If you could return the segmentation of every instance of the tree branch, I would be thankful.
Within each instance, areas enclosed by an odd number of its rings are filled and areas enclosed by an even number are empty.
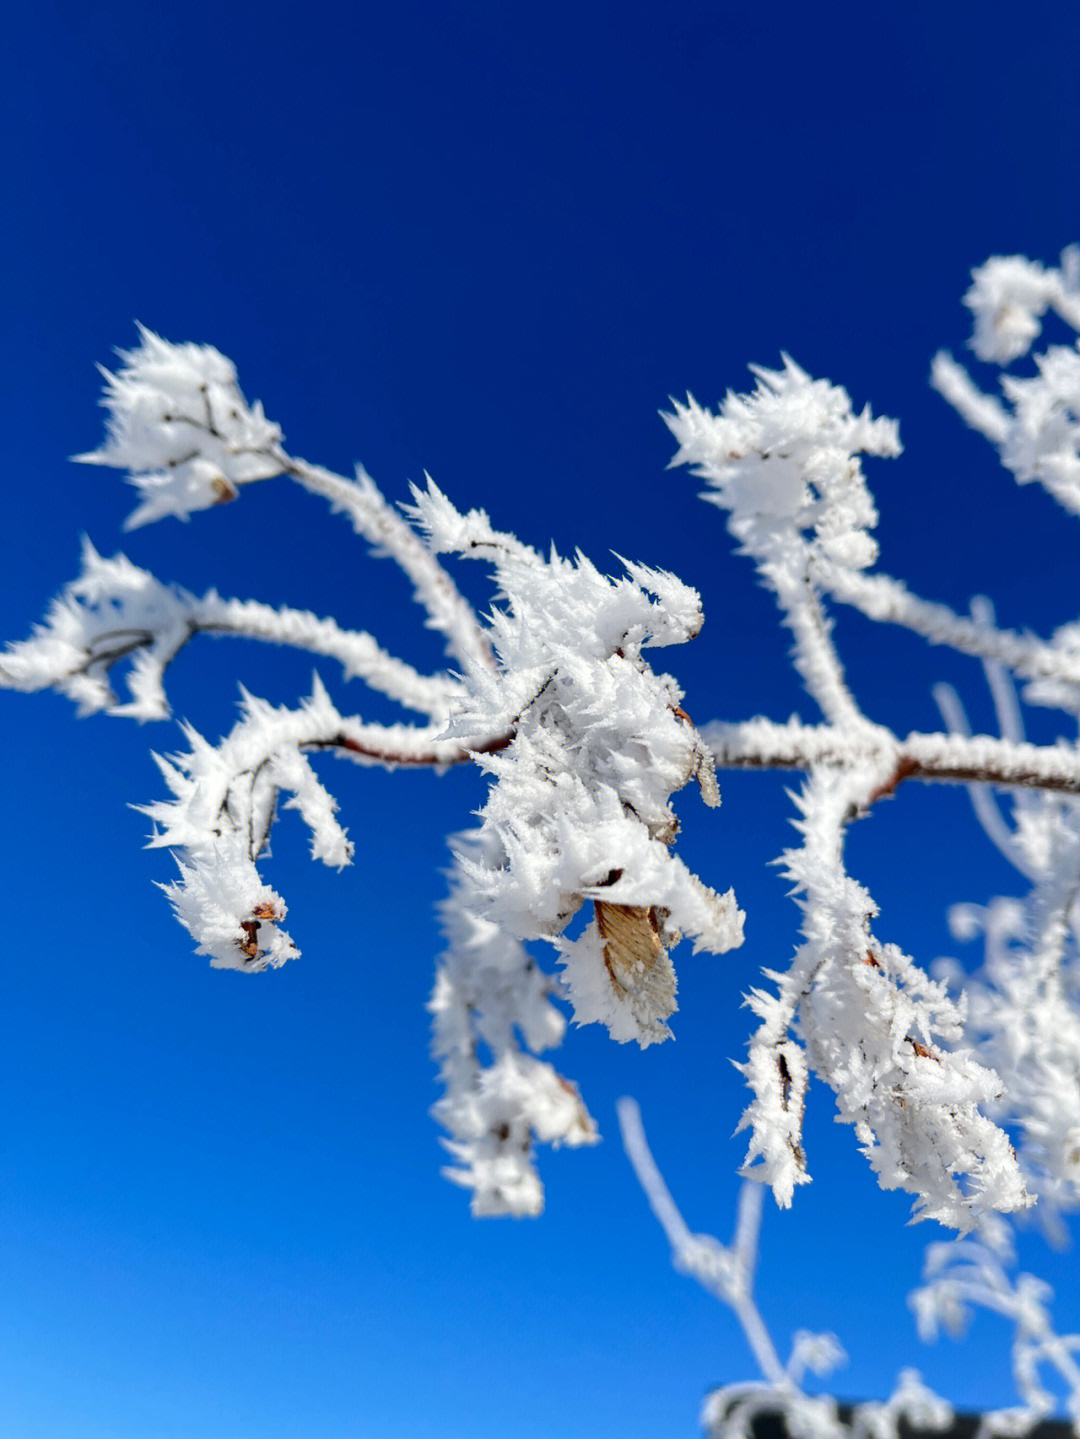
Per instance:
[[[718,767],[734,769],[779,769],[806,770],[821,764],[846,767],[860,759],[872,759],[885,752],[885,743],[873,744],[875,738],[890,740],[895,749],[895,768],[891,779],[870,796],[870,800],[892,794],[905,778],[951,783],[985,783],[1080,795],[1080,754],[1066,745],[1041,746],[991,737],[913,732],[901,741],[880,730],[855,735],[830,726],[810,726],[794,720],[779,724],[760,718],[740,723],[711,722],[700,729],[701,737],[711,750]]]

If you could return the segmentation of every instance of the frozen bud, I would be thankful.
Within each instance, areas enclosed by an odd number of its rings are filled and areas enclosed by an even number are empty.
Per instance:
[[[240,484],[281,473],[282,459],[277,449],[282,437],[279,427],[267,420],[259,403],[250,406],[241,392],[233,363],[212,347],[188,343],[174,346],[140,325],[140,345],[134,350],[118,352],[122,363],[117,372],[102,371],[105,381],[102,403],[108,412],[106,440],[99,449],[75,457],[78,461],[125,469],[142,500],[125,524],[130,529],[170,514],[185,519],[194,511],[236,498]]]

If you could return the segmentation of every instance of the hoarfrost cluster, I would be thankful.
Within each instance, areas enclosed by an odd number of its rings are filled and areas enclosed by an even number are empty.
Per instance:
[[[664,417],[678,445],[672,464],[690,468],[773,594],[819,723],[710,716],[651,660],[653,650],[692,641],[704,621],[700,594],[675,576],[628,560],[610,577],[583,555],[544,554],[453,503],[429,480],[403,509],[390,505],[363,469],[346,479],[288,454],[281,429],[244,398],[232,363],[209,346],[173,344],[140,327],[138,343],[105,378],[106,442],[79,460],[124,470],[140,497],[128,527],[238,499],[245,484],[281,477],[325,498],[371,546],[401,566],[446,650],[446,669],[425,675],[366,633],[308,613],[179,589],[85,543],[82,573],[54,601],[43,623],[0,660],[0,685],[26,691],[55,688],[89,711],[147,720],[167,718],[166,670],[177,653],[200,634],[231,634],[327,657],[408,712],[399,724],[376,724],[340,710],[321,683],[293,708],[243,694],[238,723],[216,744],[184,725],[185,751],[158,758],[169,797],[146,805],[154,844],[172,850],[179,874],[164,887],[178,918],[213,965],[254,974],[299,955],[283,926],[287,904],[259,873],[278,808],[295,808],[310,830],[312,856],[341,869],[354,848],[308,756],[321,751],[388,769],[476,764],[489,783],[478,826],[454,837],[431,1011],[443,1093],[434,1108],[452,1158],[446,1175],[470,1190],[475,1214],[538,1214],[543,1204],[537,1144],[589,1145],[599,1136],[581,1093],[547,1061],[571,1017],[643,1046],[667,1039],[677,1007],[676,945],[718,955],[741,944],[744,918],[722,876],[697,876],[681,858],[672,796],[694,781],[705,805],[718,806],[717,768],[785,768],[805,773],[794,803],[798,842],[781,857],[802,917],[802,939],[789,965],[746,985],[756,1025],[742,1070],[752,1093],[742,1123],[750,1138],[733,1245],[688,1231],[650,1156],[635,1107],[620,1111],[627,1151],[681,1267],[737,1314],[763,1377],[711,1395],[702,1420],[710,1435],[745,1434],[756,1413],[780,1410],[793,1434],[835,1435],[837,1406],[802,1389],[806,1371],[825,1373],[843,1357],[835,1338],[800,1332],[783,1364],[751,1297],[763,1183],[785,1207],[811,1174],[802,1123],[811,1075],[825,1082],[883,1186],[910,1193],[915,1214],[968,1236],[947,1249],[932,1244],[915,1306],[925,1333],[981,1303],[1013,1318],[1019,1409],[986,1416],[985,1433],[1021,1432],[1049,1409],[1040,1367],[1054,1366],[1080,1421],[1076,1339],[1056,1336],[1037,1280],[1009,1276],[1009,1216],[1030,1210],[1052,1234],[1080,1194],[1080,690],[1080,621],[1044,640],[1000,628],[987,601],[960,615],[877,569],[876,512],[861,461],[900,455],[897,423],[854,409],[845,389],[809,376],[788,358],[711,411],[689,396]],[[977,820],[1031,888],[1025,898],[960,904],[950,917],[958,941],[983,938],[984,960],[973,975],[947,959],[932,969],[892,943],[871,894],[844,864],[848,827],[908,781],[969,784]],[[1020,483],[1039,482],[1067,510],[1080,514],[1080,348],[1056,344],[990,392],[948,354],[933,360],[933,384],[965,421],[987,438]],[[830,607],[840,603],[982,660],[1001,733],[972,736],[958,695],[941,688],[942,730],[899,737],[865,712],[848,686],[833,640]],[[1066,250],[1059,268],[995,257],[973,273],[971,348],[979,362],[1010,365],[1027,357],[1048,312],[1080,331],[1080,251]],[[851,1422],[869,1437],[896,1436],[901,1420],[944,1429],[952,1412],[906,1370],[888,1402],[859,1408]],[[484,616],[464,599],[442,557],[479,560],[490,568],[494,601]],[[1021,702],[1062,711],[1074,732],[1047,746],[1025,739]],[[114,693],[112,671],[123,660],[127,696]]]

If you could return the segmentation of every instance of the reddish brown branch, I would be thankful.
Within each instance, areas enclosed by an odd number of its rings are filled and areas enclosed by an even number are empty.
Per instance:
[[[908,755],[900,754],[892,777],[869,796],[870,801],[892,794],[903,780],[910,778],[947,783],[987,783],[1005,787],[1029,788],[1068,794],[1080,794],[1080,776],[1048,775],[1038,770],[1016,769],[1001,771],[990,768],[925,762]],[[718,768],[808,770],[811,766],[807,759],[745,754],[728,755],[713,746],[715,762]]]
[[[474,749],[437,753],[433,751],[404,754],[362,743],[343,734],[328,739],[303,742],[301,747],[311,749],[341,749],[361,756],[374,762],[400,767],[441,767],[468,762],[474,754],[498,752],[508,747],[514,737],[511,733],[486,741]]]
[[[917,763],[909,756],[901,756],[890,779],[876,788],[868,797],[868,805],[880,798],[892,796],[901,782],[906,778],[914,774]]]

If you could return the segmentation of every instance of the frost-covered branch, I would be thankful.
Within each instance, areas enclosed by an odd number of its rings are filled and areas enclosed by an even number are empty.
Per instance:
[[[753,395],[728,394],[718,414],[708,413],[691,397],[663,417],[680,445],[671,465],[689,464],[711,487],[702,497],[729,511],[728,528],[746,553],[753,557],[763,582],[775,592],[784,622],[796,637],[792,661],[829,723],[855,731],[863,718],[845,683],[822,604],[821,566],[860,570],[875,560],[878,547],[869,532],[878,518],[858,460],[859,453],[891,457],[901,453],[896,422],[872,418],[868,409],[854,416],[847,392],[824,381],[814,381],[785,355],[782,372],[751,367],[758,382]]]
[[[877,570],[876,512],[862,463],[901,454],[896,422],[854,410],[847,392],[787,360],[709,412],[690,397],[665,417],[679,447],[672,464],[690,466],[777,601],[798,672],[824,723],[730,718],[695,727],[676,679],[651,668],[647,649],[690,641],[704,622],[699,593],[671,574],[624,560],[619,577],[607,577],[584,556],[543,555],[475,510],[461,511],[429,480],[406,507],[391,506],[362,468],[348,479],[287,453],[280,428],[243,397],[233,364],[210,346],[174,345],[145,330],[105,381],[106,441],[80,460],[126,470],[140,497],[128,527],[233,501],[246,484],[281,476],[320,496],[409,578],[428,625],[442,635],[451,672],[426,676],[365,634],[293,609],[167,587],[121,556],[105,561],[87,543],[80,576],[54,601],[44,623],[0,660],[0,687],[59,690],[87,710],[147,719],[167,716],[164,670],[194,635],[227,633],[324,656],[421,717],[421,724],[373,725],[341,712],[322,687],[292,709],[245,696],[240,722],[215,746],[185,725],[189,752],[159,761],[171,798],[144,808],[181,868],[168,896],[212,964],[251,972],[277,966],[297,952],[283,926],[286,905],[259,872],[280,798],[308,823],[314,858],[342,867],[353,849],[310,757],[321,750],[394,769],[475,763],[489,785],[475,830],[456,838],[431,1015],[452,1178],[472,1191],[475,1214],[537,1214],[543,1204],[536,1145],[593,1143],[597,1130],[576,1087],[541,1056],[561,1043],[567,1014],[645,1046],[668,1037],[676,1003],[675,945],[721,953],[741,944],[743,919],[731,892],[712,888],[678,853],[674,796],[694,780],[706,805],[719,805],[716,767],[805,770],[796,804],[801,842],[781,857],[802,914],[802,939],[786,972],[768,970],[747,1001],[759,1021],[742,1069],[750,1085],[748,1168],[785,1206],[808,1176],[801,1121],[811,1073],[825,1081],[884,1186],[912,1193],[917,1215],[993,1239],[992,1211],[1022,1211],[1037,1197],[1048,1230],[1080,1202],[1080,750],[1073,732],[1040,746],[1025,740],[1020,698],[1080,718],[1080,620],[1044,639],[998,627],[988,601],[962,616]],[[847,826],[910,779],[969,784],[978,822],[1031,886],[1027,895],[953,909],[956,937],[985,936],[986,955],[973,976],[944,961],[934,980],[878,932],[878,906],[843,861]],[[762,1189],[745,1183],[732,1245],[689,1232],[650,1155],[633,1106],[619,1111],[628,1151],[679,1265],[736,1311],[764,1377],[714,1393],[703,1418],[711,1434],[740,1435],[758,1412],[780,1410],[794,1433],[835,1434],[837,1406],[802,1390],[803,1371],[836,1362],[835,1340],[803,1334],[783,1364],[751,1296]],[[1028,376],[1006,375],[993,395],[948,355],[934,361],[934,384],[1023,484],[1036,479],[1069,511],[1080,514],[1080,348],[1056,345],[1035,356]],[[971,735],[958,694],[939,686],[944,731],[893,735],[850,690],[832,632],[831,606],[841,603],[983,662],[1002,734]],[[1012,256],[977,269],[968,296],[976,359],[1006,365],[1027,355],[1048,312],[1080,331],[1080,251],[1068,250],[1055,270]],[[977,1247],[957,1249],[968,1269],[933,1261],[928,1289],[939,1309],[976,1297],[1015,1318],[1024,1416],[1043,1411],[1037,1366],[1050,1362],[1078,1394],[1074,1341],[1056,1338],[1037,1294]],[[856,1432],[891,1439],[904,1415],[925,1428],[948,1423],[948,1411],[908,1372],[889,1401],[856,1409]],[[492,569],[493,605],[482,619],[460,593],[441,557],[480,559]],[[561,969],[550,974],[529,947],[540,943]],[[119,700],[109,682],[122,666],[129,696]]]
[[[928,1342],[936,1338],[941,1328],[958,1338],[965,1332],[974,1306],[996,1313],[1013,1323],[1012,1370],[1021,1405],[983,1414],[978,1437],[1025,1434],[1055,1409],[1058,1399],[1042,1384],[1042,1370],[1054,1371],[1066,1389],[1065,1406],[1075,1425],[1080,1425],[1080,1366],[1074,1356],[1080,1353],[1080,1335],[1058,1335],[1049,1308],[1054,1296],[1051,1286],[1027,1272],[1011,1276],[1007,1268],[1015,1262],[1008,1224],[1001,1222],[986,1225],[982,1235],[957,1242],[930,1244],[926,1251],[922,1285],[909,1296],[921,1337]]]
[[[878,909],[865,889],[843,870],[843,834],[848,822],[864,810],[871,795],[889,778],[889,767],[856,766],[812,771],[797,800],[802,847],[785,852],[785,869],[803,913],[803,942],[788,973],[765,973],[779,988],[776,996],[754,988],[748,1002],[761,1021],[743,1070],[755,1096],[740,1125],[752,1129],[746,1170],[770,1184],[780,1205],[790,1205],[793,1188],[808,1179],[801,1139],[802,1113],[809,1066],[835,1090],[840,1120],[851,1124],[884,1189],[901,1188],[916,1196],[915,1214],[966,1231],[984,1208],[1008,1212],[1031,1204],[1007,1135],[979,1111],[998,1097],[1000,1080],[959,1047],[962,1016],[941,985],[932,981],[895,945],[878,941],[870,927]],[[802,1046],[789,1036],[797,1021]]]
[[[812,770],[815,766],[843,765],[858,757],[870,763],[890,758],[894,769],[879,791],[891,794],[905,779],[1026,788],[1080,795],[1080,752],[1072,745],[1037,746],[1023,741],[959,733],[933,734],[914,732],[899,740],[886,731],[868,731],[853,737],[837,727],[806,725],[797,720],[778,722],[760,718],[734,723],[714,721],[702,726],[700,732],[719,768]]]
[[[444,635],[448,655],[461,662],[491,668],[493,664],[490,648],[476,615],[436,557],[394,507],[389,504],[362,466],[358,466],[355,480],[350,481],[317,466],[289,457],[281,450],[282,470],[305,488],[329,500],[332,510],[346,514],[356,531],[372,544],[376,554],[391,558],[413,583],[417,601],[428,611],[428,625]]]
[[[719,803],[710,755],[681,706],[682,692],[670,676],[654,674],[641,653],[644,648],[684,642],[697,634],[702,620],[698,594],[668,574],[625,562],[626,578],[608,580],[581,554],[571,561],[552,553],[548,559],[493,530],[482,511],[461,515],[434,486],[415,494],[415,515],[436,548],[491,562],[498,591],[506,600],[490,617],[495,670],[473,663],[464,672],[468,695],[446,733],[473,750],[478,737],[509,729],[513,734],[506,748],[477,758],[493,782],[482,815],[480,857],[461,857],[476,912],[517,940],[549,940],[561,955],[569,1000],[579,1022],[602,1021],[615,1039],[651,1043],[668,1037],[667,1019],[675,1009],[676,980],[668,951],[685,934],[696,948],[720,953],[742,942],[742,916],[731,893],[715,893],[671,851],[678,830],[670,795],[695,778],[707,803]],[[595,918],[581,936],[569,941],[563,932],[584,903],[593,902]]]
[[[241,391],[233,363],[212,347],[194,344],[171,344],[139,324],[140,345],[135,349],[117,352],[122,364],[115,373],[99,366],[105,384],[101,404],[108,411],[106,440],[98,449],[73,457],[80,462],[124,469],[141,501],[124,526],[130,530],[170,514],[186,520],[192,512],[236,499],[241,486],[283,472],[277,449],[282,436],[279,426],[267,420],[259,402],[249,405]]]
[[[335,620],[288,608],[220,597],[213,589],[201,598],[160,582],[120,554],[104,560],[84,538],[81,574],[52,601],[47,617],[30,640],[9,644],[0,659],[0,686],[28,692],[52,688],[76,701],[81,715],[98,711],[145,720],[167,718],[170,712],[164,689],[164,670],[196,634],[228,635],[296,648],[340,662],[346,679],[356,678],[414,711],[445,718],[462,686],[446,675],[423,676],[407,663],[389,654],[367,633],[342,629]],[[113,667],[125,659],[132,661],[125,679],[131,699],[120,702],[108,680]]]
[[[616,1105],[624,1147],[647,1199],[670,1243],[672,1267],[696,1280],[735,1314],[763,1378],[726,1384],[708,1393],[700,1419],[709,1439],[748,1439],[757,1416],[780,1416],[790,1434],[815,1439],[839,1439],[848,1434],[875,1439],[900,1439],[902,1422],[923,1430],[946,1430],[953,1421],[952,1408],[924,1385],[915,1369],[902,1370],[892,1396],[885,1402],[855,1405],[848,1423],[841,1423],[837,1402],[829,1396],[809,1396],[802,1386],[807,1372],[823,1377],[845,1362],[847,1356],[834,1334],[796,1330],[787,1362],[783,1363],[753,1296],[753,1276],[757,1258],[762,1212],[762,1187],[745,1179],[739,1191],[735,1236],[726,1246],[709,1234],[691,1234],[650,1152],[636,1101],[624,1097]]]
[[[965,421],[998,447],[1002,462],[1022,485],[1036,480],[1069,512],[1080,515],[1080,348],[1054,344],[1034,357],[1037,374],[1028,378],[1006,375],[1000,380],[1004,402],[979,390],[966,370],[944,351],[933,362],[932,383]],[[1041,329],[1041,317],[1051,309],[1073,329],[1080,332],[1080,249],[1072,246],[1062,253],[1060,269],[1047,269],[1022,257],[994,257],[973,273],[973,284],[964,300],[976,319],[970,346],[979,360],[1006,365],[1026,355]]]
[[[210,954],[213,966],[254,972],[279,965],[299,952],[279,926],[286,912],[282,898],[264,884],[255,866],[266,846],[281,790],[292,794],[285,807],[298,809],[312,833],[312,856],[340,869],[352,860],[353,846],[335,817],[337,805],[313,772],[303,750],[329,750],[360,763],[395,767],[446,766],[465,758],[459,745],[440,737],[441,724],[424,727],[368,725],[340,714],[316,676],[312,697],[295,709],[277,708],[245,693],[240,722],[216,747],[187,725],[182,727],[191,750],[185,755],[155,756],[173,799],[140,807],[156,824],[150,845],[174,850],[182,880],[165,888],[179,919],[196,939],[199,953]]]
[[[1066,682],[1075,688],[1080,687],[1080,658],[1071,631],[1061,632],[1050,642],[1000,629],[984,622],[955,614],[948,606],[913,595],[902,582],[884,574],[862,574],[836,567],[821,567],[820,576],[832,599],[849,604],[874,621],[892,623],[911,630],[931,643],[947,646],[961,653],[1002,663],[1020,678],[1041,681]],[[1043,702],[1071,708],[1053,699]]]
[[[479,832],[459,836],[448,898],[440,906],[447,948],[440,959],[429,1007],[433,1016],[433,1047],[445,1092],[432,1111],[451,1135],[446,1144],[456,1162],[443,1173],[473,1191],[472,1211],[477,1215],[535,1215],[543,1208],[543,1188],[534,1163],[534,1141],[575,1146],[595,1142],[599,1134],[574,1085],[534,1055],[561,1043],[566,1025],[565,1014],[550,1001],[561,993],[557,979],[543,971],[524,945],[477,911],[471,878],[462,861],[481,862],[490,839]]]
[[[763,1194],[762,1186],[747,1180],[740,1187],[735,1237],[728,1247],[709,1235],[691,1233],[678,1209],[657,1166],[647,1142],[638,1105],[633,1099],[623,1098],[617,1102],[617,1114],[624,1147],[641,1186],[671,1245],[673,1267],[697,1280],[710,1293],[728,1305],[736,1315],[760,1369],[769,1383],[786,1390],[796,1387],[802,1375],[782,1363],[753,1298],[753,1275],[756,1264]]]
[[[209,345],[172,344],[139,325],[140,346],[118,354],[122,364],[117,371],[100,370],[106,382],[102,402],[108,413],[106,442],[98,449],[75,457],[80,461],[125,470],[142,500],[125,525],[130,529],[169,515],[186,520],[195,511],[236,499],[243,484],[284,474],[330,502],[332,509],[346,513],[356,531],[399,565],[414,584],[417,599],[428,611],[430,625],[444,635],[449,655],[490,664],[490,655],[474,612],[432,554],[386,500],[361,466],[352,481],[290,455],[283,449],[281,427],[266,420],[261,404],[245,401],[233,363]]]

